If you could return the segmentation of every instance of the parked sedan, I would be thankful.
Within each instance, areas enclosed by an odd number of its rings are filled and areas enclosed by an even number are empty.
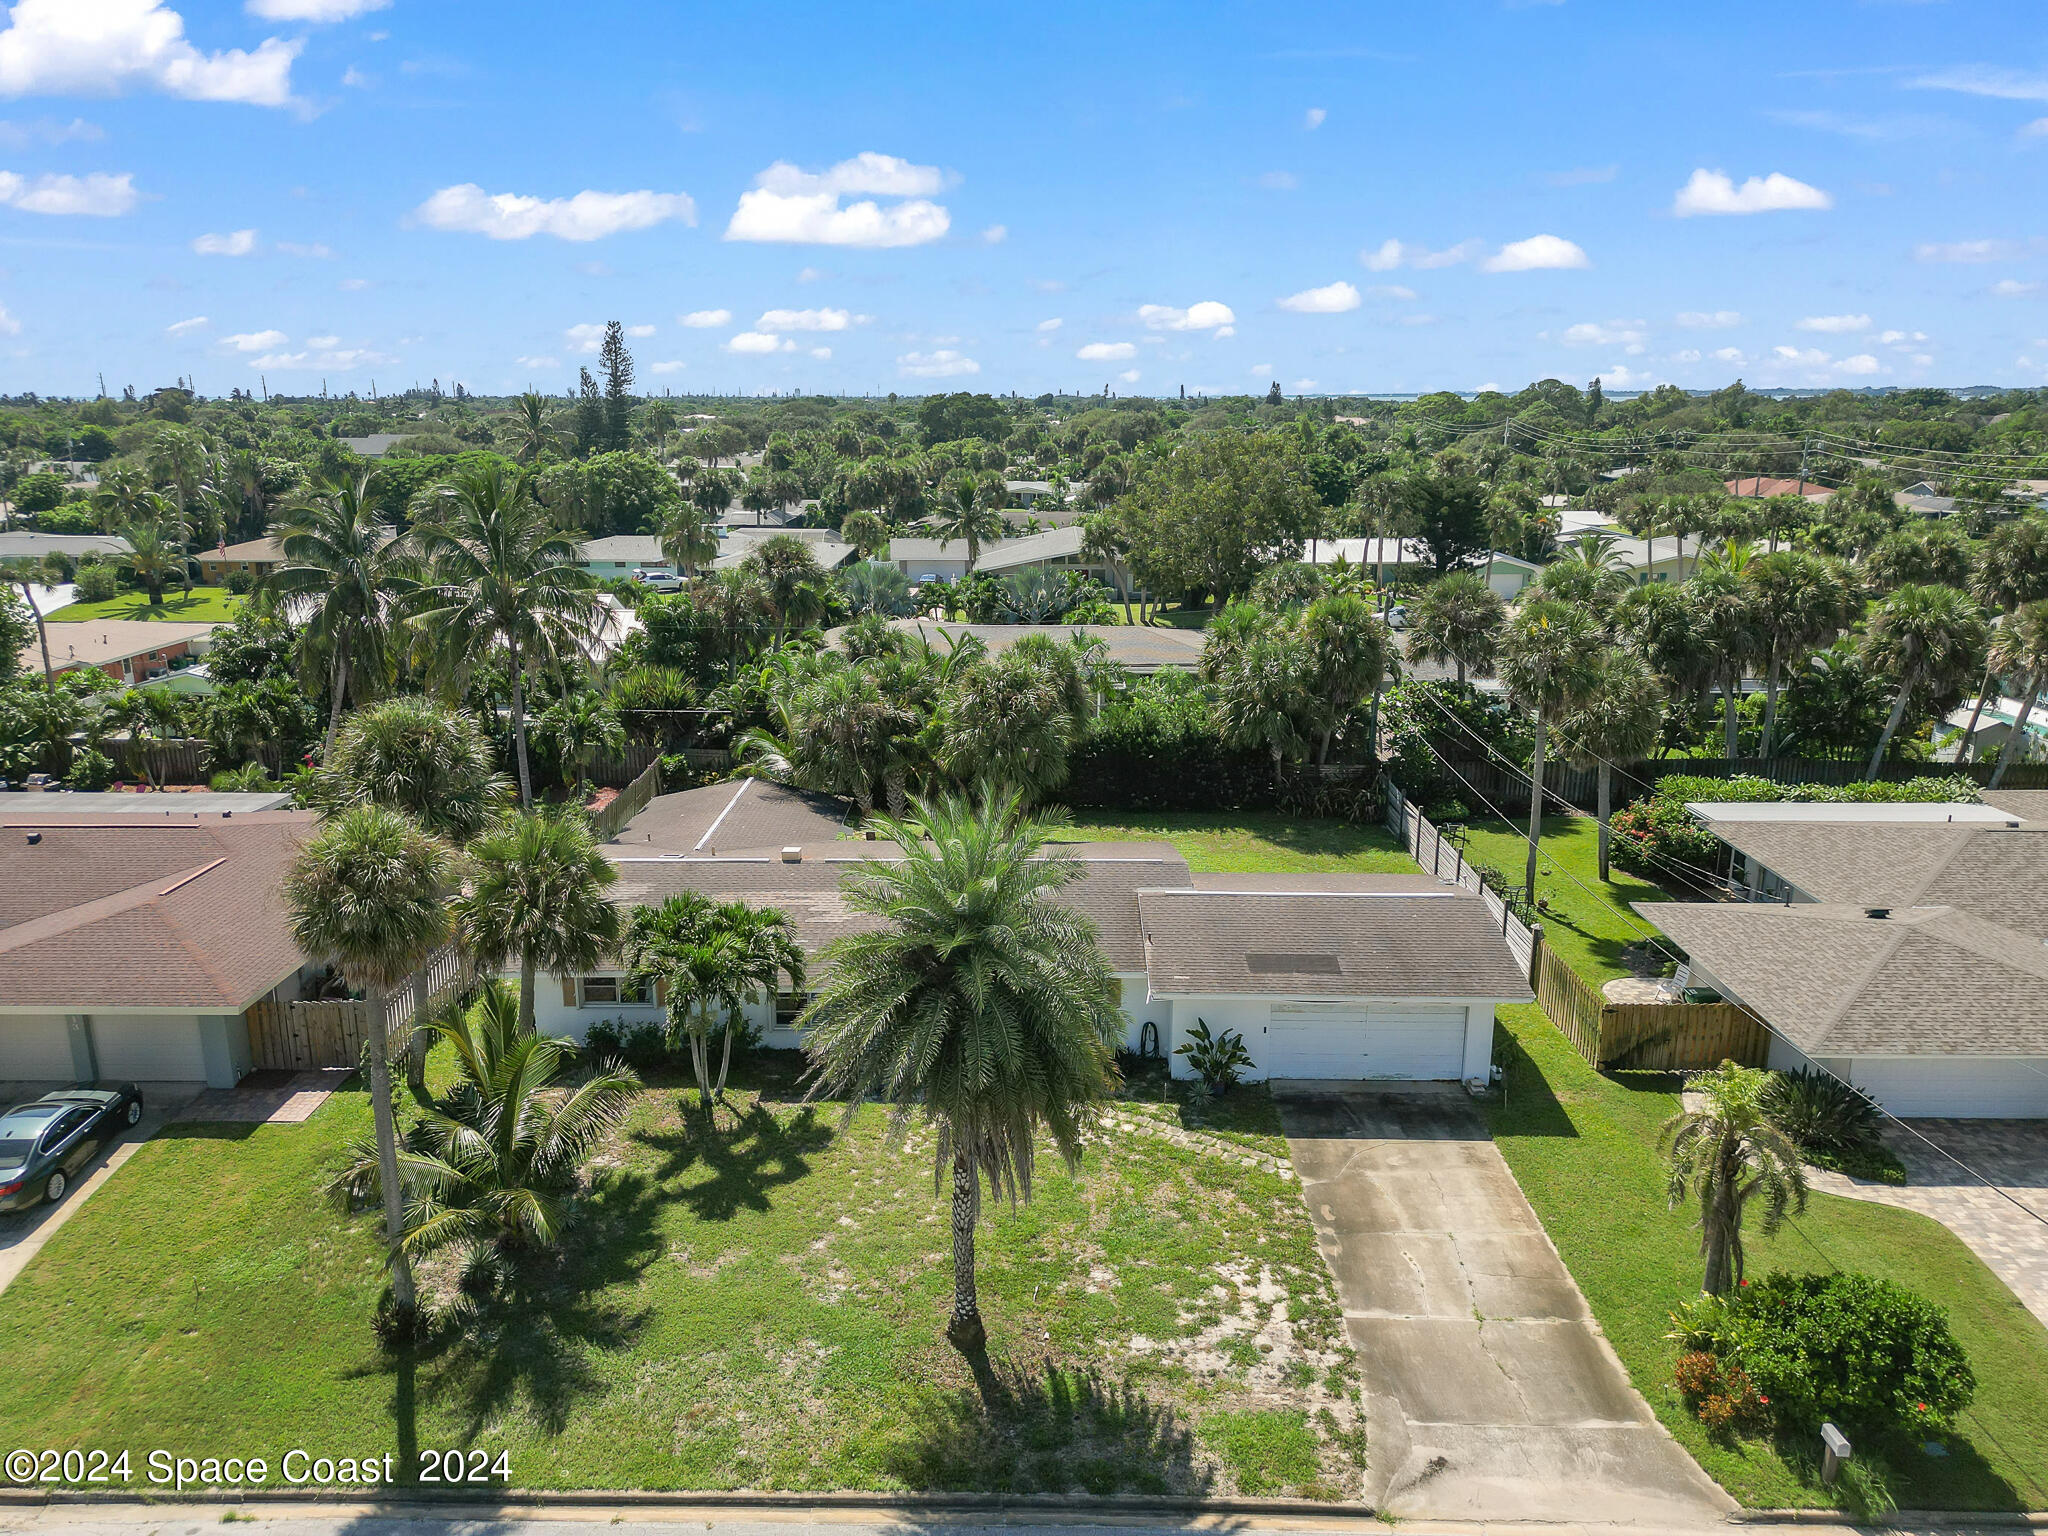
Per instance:
[[[55,1204],[98,1150],[140,1120],[144,1107],[139,1087],[129,1084],[79,1084],[14,1107],[0,1117],[0,1211],[23,1210],[43,1200]]]

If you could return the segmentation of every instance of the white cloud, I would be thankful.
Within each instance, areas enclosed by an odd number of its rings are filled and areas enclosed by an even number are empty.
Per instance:
[[[1482,270],[1493,273],[1539,270],[1582,269],[1590,266],[1590,261],[1581,247],[1569,240],[1551,234],[1539,234],[1523,240],[1509,243],[1482,264]]]
[[[1604,347],[1622,346],[1633,353],[1642,351],[1647,338],[1645,322],[1641,320],[1613,320],[1606,322],[1582,322],[1568,327],[1560,338],[1566,345],[1596,345]]]
[[[729,323],[732,317],[729,310],[722,308],[689,312],[678,316],[678,322],[685,327],[699,329],[720,328]]]
[[[1722,329],[1735,327],[1742,323],[1743,318],[1740,312],[1732,310],[1708,311],[1690,311],[1678,313],[1674,318],[1679,327],[1690,329]]]
[[[2048,116],[2028,122],[2018,130],[2018,136],[2025,138],[2035,138],[2048,136]]]
[[[1218,301],[1200,301],[1185,309],[1155,304],[1140,305],[1137,311],[1138,318],[1149,330],[1162,331],[1223,331],[1234,327],[1235,316],[1230,307]]]
[[[984,244],[993,245],[1000,244],[1007,240],[1008,234],[1007,226],[1000,223],[995,223],[982,230],[979,238]]]
[[[2048,75],[2030,74],[2013,69],[1971,64],[1936,71],[1906,82],[1910,88],[1945,90],[1998,99],[2030,101],[2048,100]]]
[[[1293,381],[1291,387],[1293,391],[1298,394],[1314,390],[1319,382],[1312,378],[1300,378]]]
[[[1812,348],[1802,349],[1783,344],[1773,347],[1773,354],[1780,360],[1811,368],[1825,368],[1832,360],[1828,353]]]
[[[777,352],[792,352],[796,350],[796,342],[762,332],[749,330],[738,333],[724,344],[727,350],[742,354],[767,354]]]
[[[1600,376],[1605,387],[1620,389],[1638,388],[1653,381],[1654,377],[1651,373],[1634,370],[1623,364],[1616,364],[1602,372]]]
[[[1824,210],[1833,207],[1833,198],[1826,192],[1778,172],[1747,179],[1738,187],[1725,172],[1698,168],[1674,199],[1673,212],[1676,217],[1703,215],[1742,215],[1791,210]]]
[[[313,348],[323,350],[331,349],[339,346],[340,338],[334,335],[308,337],[307,345]]]
[[[1295,313],[1330,314],[1347,312],[1358,308],[1361,301],[1357,288],[1347,281],[1339,280],[1330,284],[1301,291],[1281,298],[1276,301],[1279,308]]]
[[[977,361],[951,349],[939,349],[928,353],[912,351],[898,356],[897,365],[901,373],[910,377],[938,378],[978,374],[981,368]]]
[[[110,95],[131,87],[152,88],[187,99],[281,106],[291,104],[290,71],[303,43],[268,37],[253,50],[230,49],[204,54],[185,37],[183,17],[157,0],[18,0],[0,37],[0,95]]]
[[[0,334],[16,335],[20,333],[22,328],[20,322],[13,317],[6,309],[4,305],[0,305]]]
[[[173,336],[183,336],[205,327],[209,322],[206,316],[197,316],[166,326],[166,334]]]
[[[2013,298],[2029,296],[2040,291],[2042,286],[2039,282],[2027,282],[2011,279],[2003,279],[1993,285],[1991,291],[1994,296],[2005,298]]]
[[[767,332],[810,331],[842,331],[855,324],[865,323],[870,317],[853,315],[844,309],[817,308],[813,309],[775,309],[764,312],[757,321],[755,329]]]
[[[1294,173],[1282,170],[1263,172],[1257,179],[1258,185],[1265,190],[1290,191],[1298,189],[1300,184],[1299,177]]]
[[[514,360],[517,366],[539,369],[544,368],[552,369],[560,366],[559,359],[548,355],[537,355],[533,356],[522,356]]]
[[[1273,371],[1273,366],[1269,363],[1259,363],[1251,366],[1248,371],[1253,377],[1262,377],[1269,376]]]
[[[44,146],[56,146],[75,141],[97,142],[105,138],[105,131],[97,125],[77,116],[67,123],[45,117],[25,123],[0,120],[0,147],[18,150]]]
[[[655,375],[667,375],[684,371],[687,367],[687,363],[679,360],[666,360],[654,362],[649,365],[649,372]]]
[[[282,345],[288,341],[287,335],[280,330],[268,329],[262,331],[229,335],[222,338],[222,344],[246,353],[262,352]]]
[[[208,233],[196,237],[191,243],[191,248],[196,254],[234,257],[247,256],[255,250],[257,232],[253,229],[243,229],[226,234]]]
[[[1867,314],[1841,314],[1839,315],[1811,316],[1803,318],[1796,322],[1795,328],[1805,331],[1827,334],[1849,334],[1870,330],[1872,322]]]
[[[368,289],[371,285],[367,279],[357,278],[348,278],[340,281],[337,286],[343,291],[362,291]]]
[[[943,237],[951,227],[948,210],[928,199],[946,185],[947,178],[939,169],[872,152],[864,152],[821,173],[808,173],[788,162],[778,161],[756,177],[754,188],[742,194],[723,238],[735,241],[818,244],[884,248],[918,245]],[[873,200],[878,196],[905,199],[885,207]],[[863,200],[841,206],[842,197],[867,193]]]
[[[695,202],[686,194],[640,191],[612,193],[584,190],[568,198],[544,199],[514,194],[489,194],[472,182],[437,190],[416,209],[414,217],[427,226],[446,231],[477,233],[499,240],[516,240],[544,234],[568,241],[585,242],[626,231],[644,229],[670,220],[696,224]]]
[[[1980,264],[2013,259],[2022,252],[2018,242],[2001,239],[1982,239],[1945,243],[1924,243],[1914,246],[1915,260],[1931,263]]]
[[[656,332],[656,327],[651,324],[638,324],[625,327],[625,335],[632,338],[641,339],[653,336]]]
[[[1313,107],[1305,110],[1303,122],[1305,131],[1313,131],[1319,128],[1327,119],[1327,110],[1320,107]]]
[[[1117,376],[1118,381],[1128,384],[1136,383],[1141,379],[1141,370],[1133,369],[1121,371]]]
[[[1839,372],[1851,376],[1865,376],[1875,374],[1881,371],[1881,365],[1875,357],[1869,354],[1858,354],[1841,360],[1836,366]]]
[[[1932,355],[1922,353],[1913,355],[1910,360],[1914,365],[1925,368],[1932,365],[1934,361]]]
[[[1135,345],[1127,342],[1096,342],[1083,345],[1075,354],[1078,359],[1086,361],[1120,361],[1132,358],[1136,351]]]
[[[1062,318],[1055,317],[1039,322],[1035,328],[1040,335],[1048,335],[1060,329],[1064,322]]]
[[[1684,364],[1696,364],[1703,360],[1700,350],[1687,348],[1673,354],[1672,360]]]
[[[279,241],[274,248],[280,253],[289,256],[310,259],[330,259],[333,255],[331,248],[322,243],[306,243]]]
[[[90,173],[82,177],[65,174],[45,174],[30,180],[14,172],[0,171],[0,202],[22,211],[50,215],[113,217],[129,213],[139,199],[130,174]]]
[[[1404,301],[1413,301],[1419,297],[1418,293],[1413,289],[1404,285],[1375,285],[1368,288],[1367,293],[1376,298]]]
[[[564,335],[569,351],[586,354],[597,352],[602,343],[605,326],[595,323],[581,323],[565,328]]]
[[[1740,349],[1733,347],[1725,347],[1715,351],[1712,356],[1718,360],[1726,363],[1739,364],[1745,361],[1745,356]]]
[[[373,77],[367,75],[352,65],[345,69],[341,78],[341,83],[345,88],[360,89],[369,89],[374,83]]]
[[[369,349],[358,348],[335,351],[306,351],[291,353],[271,353],[252,359],[251,369],[344,371],[391,364],[397,360],[387,354]]]
[[[1483,249],[1483,241],[1469,239],[1442,250],[1432,251],[1420,246],[1405,244],[1397,239],[1387,239],[1379,247],[1362,251],[1360,259],[1367,268],[1374,271],[1388,271],[1404,266],[1421,270],[1437,269],[1459,264],[1472,259]]]
[[[809,349],[811,356],[816,359],[829,360],[833,355],[831,346],[815,346]]]
[[[392,0],[246,0],[245,8],[249,14],[266,20],[314,23],[331,23],[349,20],[361,15],[386,8]]]

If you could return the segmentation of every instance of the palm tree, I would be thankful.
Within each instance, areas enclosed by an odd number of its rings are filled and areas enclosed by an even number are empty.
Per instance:
[[[114,558],[146,591],[150,608],[163,607],[165,588],[174,580],[189,579],[185,543],[189,532],[166,498],[158,493],[151,493],[144,499],[144,519],[122,525],[120,532],[129,546]]]
[[[1005,525],[999,510],[988,505],[973,475],[961,475],[949,484],[945,501],[933,518],[932,529],[942,547],[956,540],[964,541],[968,549],[964,575],[972,577],[983,543],[1000,541]]]
[[[1866,771],[1865,780],[1875,779],[1912,695],[1920,692],[1941,698],[1968,684],[1984,654],[1989,636],[1985,616],[1973,599],[1957,588],[1933,585],[1907,585],[1892,592],[1869,618],[1861,646],[1865,660],[1875,669],[1899,679],[1892,706]]]
[[[1713,670],[1722,694],[1725,757],[1739,756],[1738,704],[1742,679],[1763,646],[1763,617],[1758,611],[1755,592],[1744,580],[1745,559],[1729,557],[1726,549],[1702,560],[1699,570],[1683,590],[1694,610],[1698,631],[1717,662]]]
[[[578,534],[555,527],[532,493],[530,477],[508,479],[496,465],[459,474],[440,494],[440,518],[417,526],[413,532],[430,565],[427,581],[414,597],[414,622],[426,637],[442,676],[458,687],[475,667],[502,655],[511,675],[510,709],[521,807],[530,810],[533,800],[527,741],[526,686],[528,673],[538,667],[559,673],[581,665],[611,619],[590,575],[578,563],[582,545]]]
[[[1321,729],[1307,683],[1310,659],[1298,629],[1281,624],[1271,613],[1250,603],[1235,603],[1210,624],[1200,669],[1203,679],[1214,686],[1218,725],[1226,742],[1234,746],[1263,748],[1270,756],[1276,788],[1281,783],[1283,760],[1303,753],[1307,738]]]
[[[44,615],[34,600],[33,590],[36,586],[57,585],[61,572],[49,556],[40,558],[12,557],[0,562],[0,579],[20,590],[25,605],[34,618],[41,651],[46,688],[54,694],[56,674],[51,659]]]
[[[906,617],[915,611],[916,601],[912,594],[910,580],[897,566],[885,563],[866,561],[849,565],[834,573],[838,586],[855,615],[877,614],[887,617]]]
[[[553,422],[552,405],[547,396],[529,390],[515,398],[511,421],[515,461],[522,465],[532,465],[543,453],[560,448],[560,439]]]
[[[1503,599],[1475,572],[1452,572],[1426,587],[1413,606],[1407,648],[1411,660],[1455,664],[1457,682],[1464,686],[1470,673],[1484,678],[1493,674],[1499,634],[1507,612]]]
[[[1544,761],[1547,728],[1560,714],[1578,704],[1591,690],[1598,676],[1598,658],[1603,642],[1598,624],[1584,608],[1539,595],[1524,602],[1508,624],[1500,648],[1500,671],[1511,696],[1531,712],[1534,718],[1525,899],[1534,904],[1543,796]]]
[[[204,434],[199,428],[170,423],[161,428],[148,453],[149,468],[160,482],[172,486],[178,523],[189,528],[192,512],[208,482],[211,459]]]
[[[2048,599],[2020,606],[1996,631],[1990,647],[1989,666],[1997,676],[2015,675],[2021,680],[2020,709],[2003,746],[1988,787],[1997,789],[2011,764],[2025,755],[2027,745],[2026,730],[2036,699],[2048,685]]]
[[[118,697],[115,713],[118,723],[128,730],[145,775],[154,787],[162,788],[155,758],[143,744],[147,740],[167,741],[183,735],[186,722],[185,700],[167,687],[129,688]]]
[[[448,1091],[428,1104],[400,1160],[397,1179],[409,1198],[401,1242],[406,1253],[419,1257],[452,1243],[491,1242],[502,1247],[551,1246],[562,1236],[565,1199],[575,1188],[577,1170],[594,1145],[625,1116],[641,1083],[636,1074],[616,1060],[602,1063],[579,1081],[570,1081],[579,1051],[570,1040],[539,1037],[519,1024],[519,1002],[502,980],[488,983],[474,1006],[432,1026],[432,1033],[449,1045],[457,1076]],[[367,1148],[336,1176],[331,1187],[347,1199],[361,1198],[385,1183],[379,1156]]]
[[[800,992],[806,981],[806,962],[788,918],[778,909],[753,907],[737,900],[721,904],[716,921],[725,941],[738,956],[737,969],[747,994],[760,993],[772,1002],[786,980],[790,992]],[[738,1033],[736,1014],[729,1014],[723,1032],[720,1067],[711,1091],[713,1097],[723,1097],[735,1038]]]
[[[830,977],[801,1017],[817,1095],[843,1099],[850,1115],[866,1097],[886,1099],[899,1126],[918,1113],[936,1127],[935,1178],[951,1175],[954,1298],[948,1335],[962,1350],[979,1351],[987,1338],[976,1295],[974,1242],[984,1183],[993,1196],[1030,1197],[1038,1134],[1047,1132],[1070,1170],[1079,1161],[1087,1118],[1115,1082],[1114,1047],[1122,1029],[1117,986],[1090,922],[1056,899],[1081,870],[1069,858],[1046,847],[1054,822],[1027,817],[1013,795],[975,807],[955,797],[920,803],[914,824],[886,822],[884,832],[902,847],[902,859],[868,866],[846,880],[845,903],[883,926],[836,941],[826,952]]]
[[[685,495],[665,510],[659,531],[662,553],[689,581],[696,578],[699,567],[712,561],[718,553],[718,541],[712,518],[693,500]]]
[[[1064,782],[1078,723],[1063,705],[1057,679],[1025,658],[1008,655],[958,671],[941,702],[937,724],[939,765],[961,787],[988,783],[1031,800]]]
[[[858,510],[848,514],[841,524],[841,536],[847,542],[853,545],[862,561],[868,561],[891,541],[887,523],[873,510]]]
[[[1560,546],[1556,559],[1544,568],[1537,581],[1537,590],[1543,595],[1563,601],[1582,604],[1604,620],[1632,584],[1621,564],[1616,536],[1588,531]]]
[[[1560,742],[1575,767],[1595,770],[1598,829],[1597,867],[1600,880],[1609,879],[1611,789],[1614,765],[1646,758],[1658,741],[1662,723],[1663,688],[1658,678],[1638,656],[1625,649],[1609,648],[1598,653],[1596,673],[1589,691],[1561,715],[1556,724]]]
[[[322,787],[314,792],[328,811],[345,804],[378,804],[403,812],[427,830],[459,846],[469,843],[502,813],[511,795],[510,781],[498,770],[490,739],[478,721],[466,712],[442,708],[418,696],[399,696],[360,709],[348,717],[322,763]]]
[[[448,937],[452,850],[397,812],[378,806],[360,806],[333,817],[299,853],[285,879],[284,894],[294,941],[308,957],[337,962],[347,980],[368,995],[370,1084],[394,1310],[408,1326],[417,1303],[413,1278],[404,1246],[404,1224],[385,1014],[387,995],[414,974]]]
[[[1669,1198],[1674,1208],[1691,1194],[1699,1204],[1705,1294],[1726,1295],[1744,1276],[1743,1225],[1750,1200],[1763,1195],[1763,1232],[1774,1235],[1788,1210],[1803,1214],[1808,1189],[1797,1148],[1767,1120],[1761,1101],[1772,1074],[1725,1061],[1718,1069],[1691,1074],[1687,1088],[1702,1097],[1701,1108],[1677,1113],[1664,1125],[1659,1143],[1669,1151]]]
[[[756,727],[744,732],[734,743],[733,756],[745,772],[853,799],[863,819],[874,808],[876,793],[899,767],[904,741],[921,723],[917,714],[883,692],[871,668],[841,663],[815,675],[792,678],[772,692],[769,706],[776,716],[780,734]]]
[[[526,1034],[535,1031],[535,981],[540,970],[571,976],[591,970],[615,950],[621,931],[618,912],[604,894],[619,876],[579,817],[522,811],[512,814],[482,834],[468,849],[472,873],[469,889],[454,903],[454,920],[460,944],[480,967],[497,968],[517,959],[520,981],[519,1022]]]
[[[601,755],[622,753],[626,744],[626,730],[617,708],[602,694],[590,689],[583,689],[555,701],[534,720],[533,730],[564,768],[575,770],[575,798],[580,802],[584,797],[584,785],[590,769]]]
[[[1317,729],[1316,762],[1326,765],[1332,740],[1357,706],[1368,697],[1374,698],[1376,720],[1378,695],[1387,679],[1400,673],[1400,655],[1387,624],[1374,613],[1367,599],[1352,595],[1318,597],[1299,614],[1296,624],[1305,663],[1304,682],[1315,700],[1314,713]]]
[[[1786,671],[1799,667],[1809,654],[1832,643],[1851,618],[1857,604],[1849,583],[1830,561],[1804,551],[1782,550],[1755,557],[1740,578],[1751,589],[1766,666],[1766,696],[1760,755],[1768,760],[1772,755],[1780,682]]]
[[[310,668],[325,657],[330,706],[322,759],[332,752],[347,701],[353,696],[359,705],[384,679],[395,605],[415,589],[417,573],[413,559],[396,543],[370,498],[372,477],[366,473],[290,506],[274,531],[284,560],[265,580],[265,589],[284,598],[309,598],[304,655]]]

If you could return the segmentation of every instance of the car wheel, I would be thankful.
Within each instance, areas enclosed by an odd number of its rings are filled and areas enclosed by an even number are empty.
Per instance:
[[[137,1124],[142,1116],[143,1110],[141,1102],[137,1099],[129,1104],[126,1114],[126,1123],[131,1127]]]
[[[60,1170],[51,1175],[45,1188],[45,1198],[48,1203],[55,1204],[61,1200],[68,1186],[66,1174]]]

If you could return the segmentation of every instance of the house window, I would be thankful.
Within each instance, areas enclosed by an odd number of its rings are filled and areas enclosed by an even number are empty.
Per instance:
[[[774,1028],[778,1031],[796,1031],[798,1017],[809,1000],[808,994],[780,992],[775,997]]]
[[[646,1005],[653,1001],[648,984],[625,976],[603,975],[583,977],[581,981],[581,1002],[584,1007],[610,1005]]]

